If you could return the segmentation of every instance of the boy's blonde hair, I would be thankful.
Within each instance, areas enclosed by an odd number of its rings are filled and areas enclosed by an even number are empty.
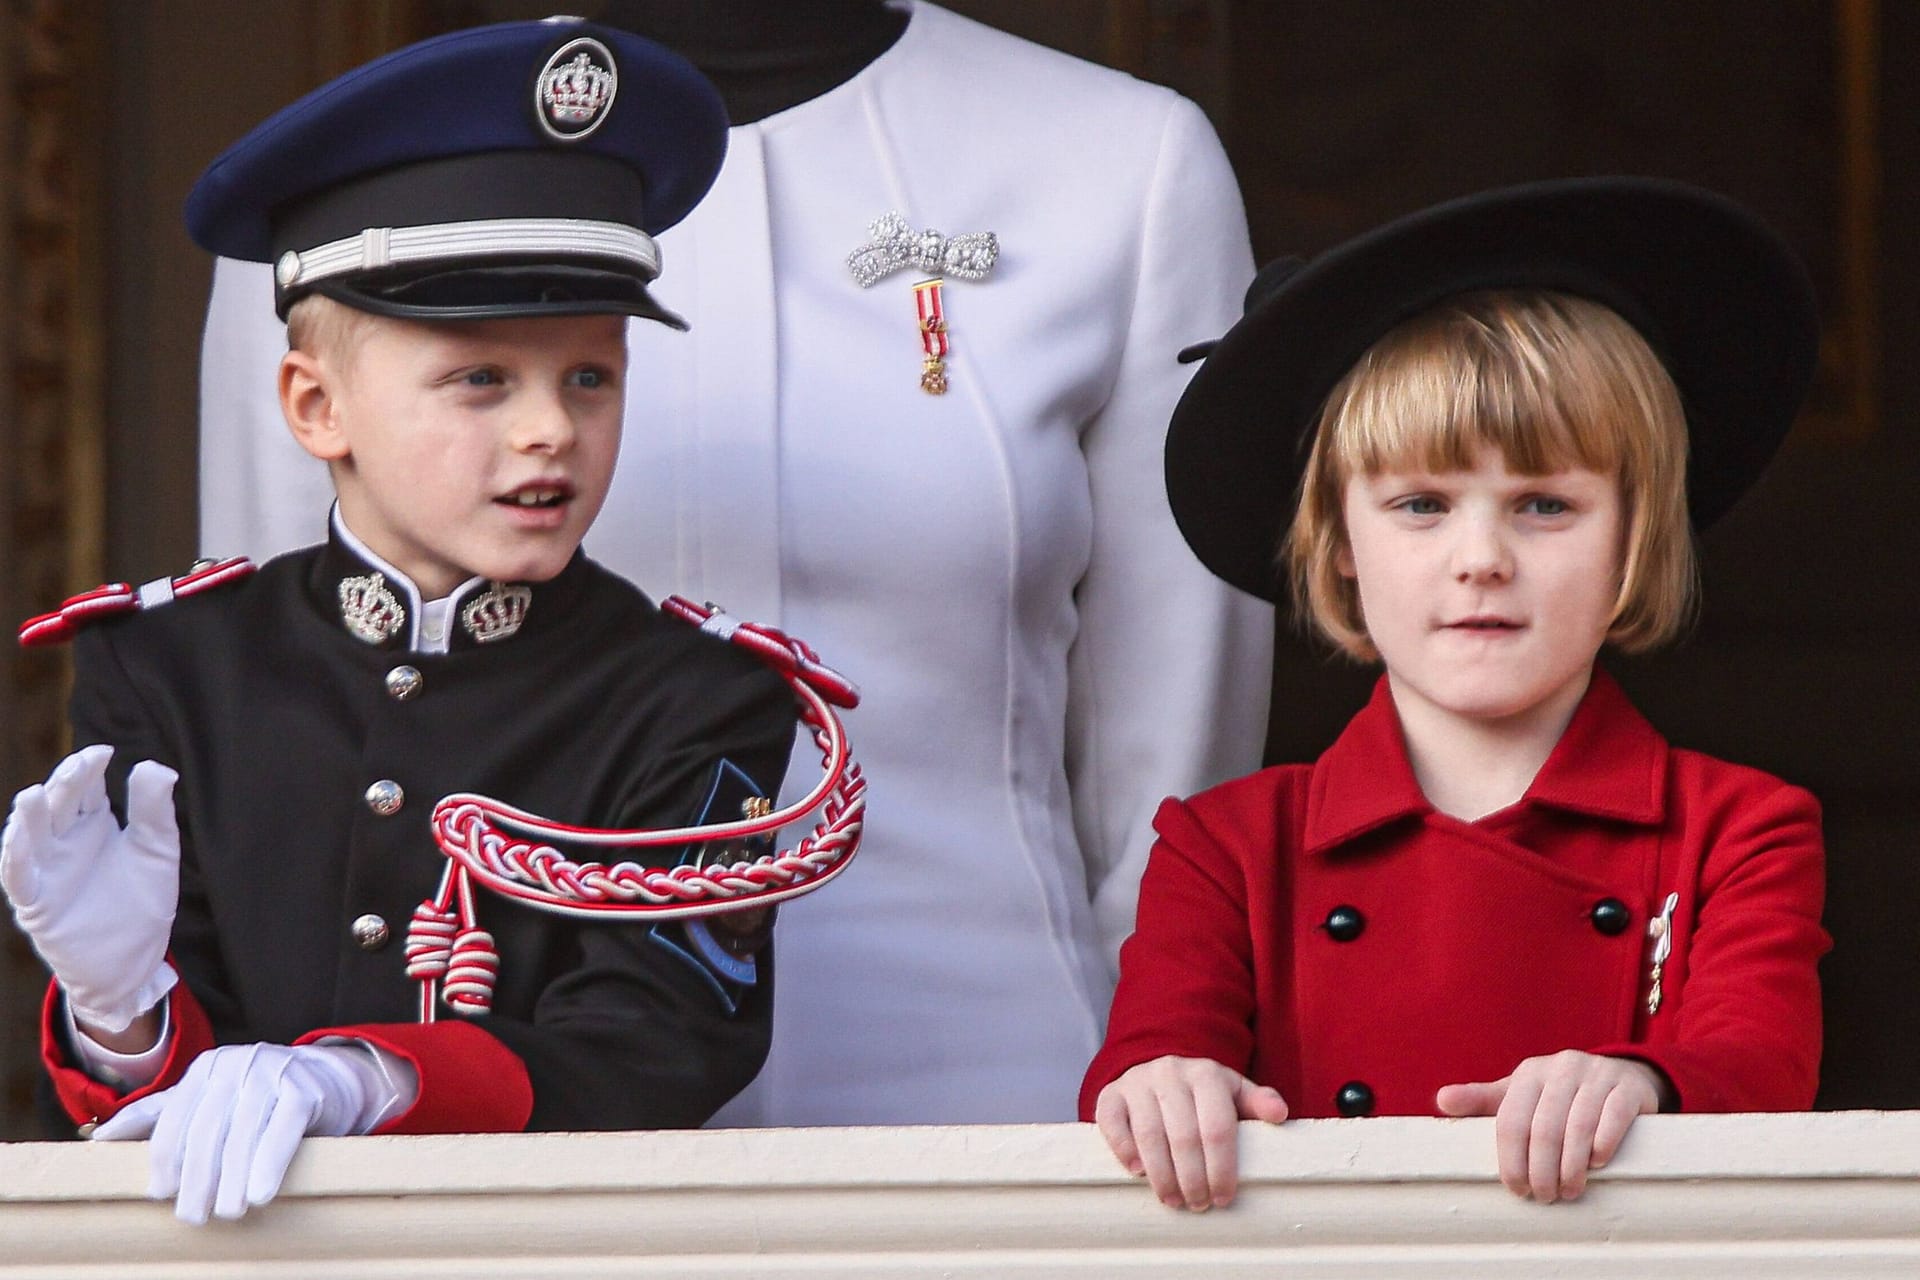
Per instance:
[[[1482,448],[1495,449],[1514,473],[1539,476],[1575,466],[1618,476],[1624,521],[1622,571],[1607,641],[1628,652],[1644,651],[1674,638],[1692,618],[1697,592],[1697,570],[1686,505],[1686,425],[1677,387],[1639,332],[1611,309],[1580,297],[1541,291],[1502,290],[1462,295],[1400,324],[1374,343],[1330,393],[1318,424],[1295,517],[1282,548],[1297,611],[1345,654],[1363,662],[1379,656],[1366,633],[1356,583],[1339,571],[1340,553],[1347,547],[1342,505],[1349,478],[1402,467],[1438,472],[1472,468]]]
[[[343,363],[350,362],[360,342],[376,318],[369,313],[318,294],[310,294],[295,302],[288,311],[286,322],[289,348],[320,358],[332,358]]]

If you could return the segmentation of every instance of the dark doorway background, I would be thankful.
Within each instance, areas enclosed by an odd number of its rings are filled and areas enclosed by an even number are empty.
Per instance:
[[[1904,5],[1786,3],[1735,6],[1699,0],[1594,5],[1523,2],[1436,6],[1376,2],[1333,6],[1247,3],[1233,6],[1230,148],[1246,189],[1258,252],[1316,250],[1397,213],[1478,188],[1542,177],[1620,171],[1662,174],[1718,188],[1762,210],[1806,256],[1821,293],[1826,333],[1817,392],[1768,478],[1702,545],[1705,607],[1698,633],[1676,651],[1613,666],[1641,706],[1675,743],[1759,766],[1813,789],[1823,799],[1830,859],[1829,928],[1837,942],[1823,969],[1829,1036],[1820,1105],[1831,1108],[1920,1106],[1920,1012],[1912,998],[1920,908],[1920,656],[1916,650],[1920,526],[1910,516],[1920,465],[1912,368],[1920,353],[1916,307],[1914,91],[1920,10]],[[1269,741],[1270,760],[1312,758],[1363,699],[1373,674],[1338,663],[1283,628]]]
[[[1617,667],[1641,706],[1676,743],[1750,762],[1813,788],[1826,805],[1833,953],[1826,963],[1828,1052],[1820,1105],[1836,1108],[1920,1106],[1920,1003],[1909,997],[1920,958],[1920,648],[1920,528],[1909,503],[1920,474],[1920,393],[1905,375],[1920,359],[1920,147],[1920,6],[1861,0],[1785,0],[1746,6],[1715,0],[1483,0],[1456,6],[1409,0],[1052,0],[949,0],[949,8],[1178,88],[1209,110],[1242,179],[1258,256],[1316,251],[1395,214],[1478,188],[1549,176],[1618,171],[1661,173],[1717,187],[1764,211],[1806,255],[1821,292],[1828,334],[1817,396],[1769,477],[1703,546],[1706,606],[1698,634],[1674,653]],[[1,197],[0,288],[45,277],[55,250],[74,263],[54,321],[66,336],[66,365],[7,363],[0,412],[0,458],[36,460],[0,484],[0,607],[13,619],[51,606],[64,580],[142,579],[180,568],[194,555],[194,386],[207,265],[179,228],[180,201],[197,170],[252,121],[349,65],[436,30],[550,11],[540,0],[150,0],[137,6],[75,0],[0,10],[0,175],[58,174],[45,208]],[[1362,701],[1371,673],[1331,662],[1284,627],[1276,663],[1270,758],[1311,758]],[[0,685],[0,780],[11,789],[45,774],[61,744],[58,663],[14,661]],[[0,954],[0,1136],[25,1136],[37,977],[17,937]],[[91,418],[99,468],[49,450],[84,433],[43,432],[21,408],[45,400],[53,388],[76,421]],[[65,523],[49,523],[48,468],[66,472]],[[58,95],[83,83],[100,91],[65,107]]]

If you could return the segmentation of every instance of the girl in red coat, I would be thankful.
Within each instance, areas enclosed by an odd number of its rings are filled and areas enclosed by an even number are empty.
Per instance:
[[[1792,254],[1746,211],[1706,192],[1661,181],[1612,178],[1540,184],[1471,197],[1403,219],[1302,267],[1271,267],[1255,285],[1247,316],[1212,349],[1174,416],[1167,447],[1169,494],[1186,539],[1215,574],[1270,599],[1288,570],[1298,608],[1342,652],[1386,667],[1371,701],[1316,764],[1275,767],[1163,807],[1104,1047],[1089,1068],[1079,1103],[1121,1160],[1166,1202],[1202,1210],[1234,1196],[1236,1121],[1381,1114],[1493,1115],[1502,1181],[1541,1202],[1576,1196],[1642,1113],[1802,1109],[1813,1102],[1820,1044],[1823,854],[1816,801],[1769,775],[1668,746],[1594,661],[1604,645],[1635,653],[1672,639],[1689,620],[1697,578],[1690,531],[1720,516],[1765,467],[1811,378],[1817,335],[1811,293]]]

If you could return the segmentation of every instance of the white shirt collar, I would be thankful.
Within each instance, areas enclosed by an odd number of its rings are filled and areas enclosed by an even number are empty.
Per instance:
[[[419,589],[410,578],[372,550],[348,528],[336,500],[330,514],[330,523],[336,537],[349,551],[382,574],[392,584],[405,593],[407,601],[408,650],[429,655],[447,654],[451,640],[453,610],[462,597],[484,585],[485,578],[477,576],[469,578],[448,595],[424,602]]]

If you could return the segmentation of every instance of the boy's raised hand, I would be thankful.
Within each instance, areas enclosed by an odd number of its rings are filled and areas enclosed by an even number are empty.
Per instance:
[[[128,780],[126,827],[120,826],[109,806],[103,779],[113,748],[96,744],[66,757],[45,782],[18,792],[0,839],[0,881],[18,922],[67,994],[70,1010],[81,1023],[117,1034],[164,997],[178,979],[164,959],[178,901],[180,846],[172,795],[177,773],[151,760],[134,764]]]
[[[1588,1171],[1608,1164],[1637,1117],[1658,1111],[1670,1087],[1657,1069],[1637,1060],[1570,1051],[1526,1059],[1502,1080],[1444,1086],[1435,1097],[1442,1114],[1457,1117],[1494,1115],[1500,1177],[1510,1191],[1543,1203],[1578,1197],[1585,1188]]]
[[[1102,1089],[1096,1103],[1095,1122],[1113,1153],[1131,1174],[1146,1177],[1158,1198],[1167,1205],[1200,1211],[1229,1204],[1237,1192],[1237,1123],[1244,1118],[1279,1123],[1287,1118],[1288,1108],[1280,1094],[1211,1059],[1169,1056],[1136,1065]]]

